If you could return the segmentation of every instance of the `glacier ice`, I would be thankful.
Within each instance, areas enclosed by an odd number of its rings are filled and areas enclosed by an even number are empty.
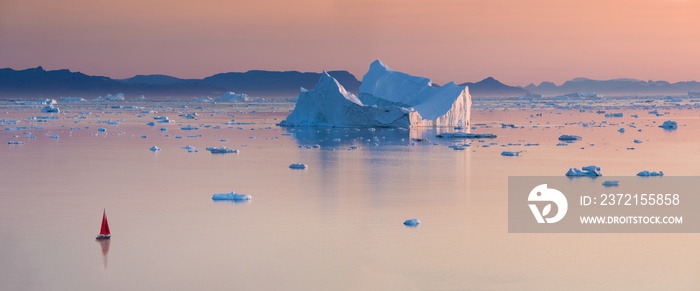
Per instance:
[[[60,111],[60,109],[52,104],[49,105],[44,107],[43,106],[42,111],[41,109],[42,113],[59,113]]]
[[[580,140],[583,139],[579,136],[575,135],[561,135],[558,139],[562,141],[573,141]]]
[[[236,149],[230,149],[224,146],[220,147],[207,147],[206,150],[209,151],[213,154],[220,154],[232,153],[236,153],[240,152]]]
[[[355,95],[349,92],[335,79],[324,71],[314,89],[310,90],[302,89],[295,107],[291,114],[278,125],[283,126],[306,126],[329,127],[410,127],[410,122],[408,114],[410,110],[397,106],[380,107],[363,105]]]
[[[250,195],[238,193],[230,192],[232,193],[217,193],[213,194],[212,199],[213,200],[225,200],[240,201],[251,200],[252,198]]]
[[[637,176],[645,177],[650,176],[664,176],[664,175],[663,171],[656,172],[652,171],[645,170],[638,173],[637,172]]]
[[[615,187],[619,186],[619,181],[615,180],[607,180],[602,183],[602,185],[605,187]]]
[[[243,93],[238,93],[230,92],[231,91],[227,92],[223,95],[213,100],[215,102],[221,103],[230,102],[242,102],[249,101],[249,98],[247,94]]]
[[[434,86],[430,79],[414,76],[391,70],[379,60],[375,60],[370,66],[369,70],[364,76],[359,91],[359,100],[366,106],[384,106],[393,105],[413,109],[409,114],[411,126],[465,127],[470,124],[471,103],[472,99],[467,87],[456,85],[453,81],[442,86]]]
[[[406,226],[413,227],[415,227],[417,226],[421,223],[419,219],[415,218],[413,218],[411,219],[406,220],[402,223]]]
[[[591,166],[585,166],[580,169],[576,168],[570,168],[565,175],[569,177],[591,177],[602,176],[600,167],[598,167],[594,165],[589,165]]]
[[[673,130],[678,128],[677,122],[671,120],[667,120],[661,125],[659,127],[669,130]]]
[[[290,169],[306,169],[307,167],[307,165],[302,163],[294,163],[289,166]]]
[[[391,70],[378,60],[370,64],[370,70],[363,78],[358,97],[347,91],[339,82],[324,71],[314,89],[308,90],[302,88],[295,107],[288,117],[277,125],[284,126],[349,127],[395,127],[402,128],[426,126],[465,127],[469,125],[471,97],[466,86],[459,86],[453,83],[438,87],[434,87],[429,79],[412,76]]]

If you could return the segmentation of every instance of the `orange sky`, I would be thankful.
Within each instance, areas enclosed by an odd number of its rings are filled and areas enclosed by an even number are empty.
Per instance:
[[[0,5],[0,66],[21,69],[42,65],[47,69],[67,68],[89,74],[123,78],[139,74],[161,73],[181,77],[199,78],[220,72],[256,69],[313,71],[347,69],[361,79],[372,60],[379,58],[394,69],[428,77],[439,83],[454,80],[459,82],[476,81],[492,76],[508,84],[520,85],[547,80],[558,83],[577,77],[605,79],[622,77],[671,81],[700,80],[700,1],[664,0],[550,1],[500,0],[349,0],[340,1],[302,0],[289,1],[257,0],[220,1],[136,0],[105,1],[83,0],[1,0]]]

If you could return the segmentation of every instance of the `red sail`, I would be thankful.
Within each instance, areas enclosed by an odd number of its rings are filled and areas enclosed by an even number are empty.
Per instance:
[[[103,210],[103,217],[101,226],[100,235],[110,235],[110,231],[108,223],[106,216],[106,211]]]

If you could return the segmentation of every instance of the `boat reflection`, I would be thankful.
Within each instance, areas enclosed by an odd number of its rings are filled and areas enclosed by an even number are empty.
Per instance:
[[[111,240],[96,240],[100,245],[102,253],[103,259],[103,265],[105,270],[107,269],[108,261],[108,256]]]

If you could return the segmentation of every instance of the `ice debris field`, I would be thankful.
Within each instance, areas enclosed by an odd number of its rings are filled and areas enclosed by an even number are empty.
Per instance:
[[[349,92],[329,74],[322,74],[315,88],[302,89],[298,98],[254,98],[241,93],[228,92],[218,97],[199,96],[186,99],[150,99],[144,96],[107,95],[95,98],[61,97],[57,99],[21,98],[0,101],[0,139],[10,153],[66,146],[106,151],[119,150],[108,145],[117,141],[139,148],[132,154],[161,159],[187,155],[191,159],[224,159],[231,164],[244,159],[248,152],[287,152],[278,164],[255,164],[256,167],[300,169],[305,171],[287,171],[282,174],[303,177],[311,172],[320,171],[325,167],[303,159],[305,151],[322,152],[327,155],[380,154],[384,151],[446,156],[456,159],[486,159],[492,165],[526,174],[529,168],[536,168],[539,173],[577,177],[601,177],[604,173],[617,176],[639,176],[660,178],[666,174],[673,175],[676,169],[658,169],[660,162],[651,157],[675,144],[693,146],[700,127],[700,100],[685,96],[645,96],[565,98],[471,98],[468,87],[451,84],[436,86],[428,79],[393,71],[377,60],[364,77],[358,95]],[[250,195],[231,192],[212,195],[213,200],[249,201]],[[561,159],[559,167],[538,168],[538,161],[554,156]],[[421,221],[411,219],[404,222],[407,226],[417,226]],[[617,187],[616,181],[605,181],[604,186]],[[214,155],[202,155],[197,148],[202,148]],[[599,159],[600,153],[613,159]],[[254,189],[245,189],[256,195]],[[212,193],[199,193],[206,197]]]

